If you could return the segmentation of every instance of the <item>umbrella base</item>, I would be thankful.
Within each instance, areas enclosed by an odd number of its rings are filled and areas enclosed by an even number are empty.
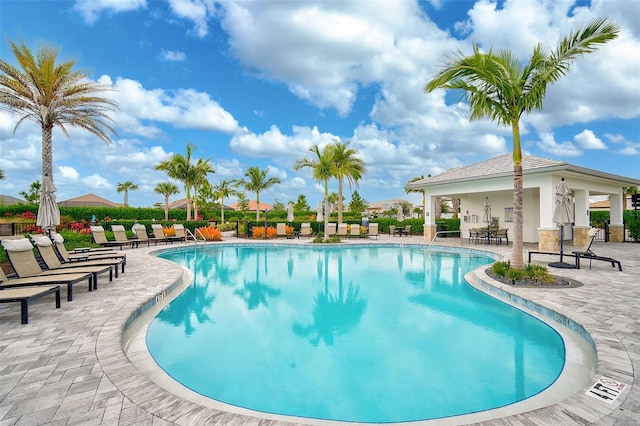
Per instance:
[[[551,262],[553,263],[549,263],[548,266],[557,268],[568,269],[576,269],[576,265],[563,262]]]

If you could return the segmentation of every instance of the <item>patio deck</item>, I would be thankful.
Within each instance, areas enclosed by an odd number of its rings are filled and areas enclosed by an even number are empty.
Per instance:
[[[320,423],[304,419],[291,423],[273,417],[236,414],[206,407],[184,400],[153,383],[129,361],[122,348],[122,332],[130,316],[148,301],[162,299],[167,287],[181,281],[188,282],[191,275],[181,267],[148,254],[159,247],[127,249],[127,272],[110,283],[104,281],[99,290],[91,293],[80,287],[74,293],[74,302],[63,302],[61,309],[54,309],[49,299],[32,302],[28,325],[20,325],[20,306],[2,306],[0,313],[0,425],[213,425],[275,425]],[[516,288],[492,284],[505,291],[542,306],[582,325],[594,340],[598,353],[597,373],[592,382],[602,375],[624,383],[628,386],[613,405],[585,395],[587,387],[564,401],[528,412],[492,420],[465,418],[466,425],[479,421],[484,425],[640,425],[640,372],[640,244],[595,242],[593,248],[596,252],[619,259],[623,267],[622,273],[605,262],[593,262],[591,271],[585,262],[580,270],[552,270],[555,274],[568,276],[583,283],[582,287],[561,289]],[[492,251],[508,256],[512,250],[504,246],[469,245],[459,238],[438,239],[436,244],[450,246],[454,245]],[[425,244],[421,237],[382,237],[378,240],[347,240],[344,244],[365,243]],[[282,244],[310,244],[307,238],[264,242]],[[448,421],[439,420],[436,424],[462,424],[453,418]],[[539,257],[535,261],[545,263],[556,259]],[[248,242],[226,237],[227,242]]]

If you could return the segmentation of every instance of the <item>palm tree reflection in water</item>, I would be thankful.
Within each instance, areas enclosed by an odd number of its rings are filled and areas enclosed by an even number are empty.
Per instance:
[[[333,345],[335,336],[343,335],[354,329],[360,321],[366,309],[366,301],[359,296],[359,288],[350,281],[346,294],[344,293],[342,267],[342,256],[338,255],[338,290],[337,294],[332,294],[329,289],[329,252],[324,250],[324,263],[318,257],[318,267],[319,277],[322,272],[322,265],[324,265],[324,286],[318,292],[314,298],[314,305],[312,313],[313,322],[307,325],[293,324],[293,331],[297,336],[308,338],[312,345],[317,346],[321,340],[328,346]]]

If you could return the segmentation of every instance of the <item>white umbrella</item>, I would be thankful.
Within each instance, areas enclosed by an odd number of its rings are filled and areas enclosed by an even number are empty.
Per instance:
[[[322,202],[320,202],[317,209],[316,221],[318,222],[322,222],[323,220],[323,207]]]
[[[43,182],[41,190],[39,207],[38,210],[36,225],[51,233],[51,230],[56,228],[60,223],[60,212],[56,200],[55,192],[56,190],[51,177],[45,175],[43,178]]]
[[[553,217],[553,222],[560,227],[560,262],[550,263],[549,266],[564,268],[572,268],[575,266],[563,262],[563,227],[572,224],[573,214],[573,205],[571,192],[563,177],[560,183],[556,188],[555,195],[555,205]]]
[[[397,221],[402,222],[404,218],[404,216],[402,206],[398,206],[397,209]]]
[[[289,222],[293,222],[294,220],[294,215],[293,204],[291,203],[288,204],[287,213],[287,221]]]
[[[487,224],[488,228],[492,221],[491,206],[491,205],[487,196],[486,198],[484,207],[484,211],[483,222]]]

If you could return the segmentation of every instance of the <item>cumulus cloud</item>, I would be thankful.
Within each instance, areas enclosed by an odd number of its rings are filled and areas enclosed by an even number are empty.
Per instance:
[[[83,16],[86,23],[89,24],[96,22],[102,12],[114,13],[119,13],[138,9],[146,7],[146,0],[77,0],[73,8]]]
[[[59,176],[61,176],[63,180],[64,179],[70,181],[75,182],[77,181],[79,177],[79,173],[75,170],[75,168],[68,166],[58,166],[57,169]]]
[[[185,60],[186,56],[184,52],[178,51],[174,51],[166,50],[162,49],[160,53],[160,58],[165,61],[174,62],[181,62]]]
[[[537,143],[538,148],[543,151],[560,157],[574,157],[582,155],[583,152],[578,148],[571,142],[567,141],[559,143],[555,141],[553,133],[540,133],[540,139]]]
[[[582,149],[607,149],[606,145],[595,135],[593,131],[586,129],[573,137],[575,140]]]
[[[169,0],[169,4],[174,14],[178,17],[192,21],[194,24],[194,31],[197,37],[202,38],[208,34],[208,25],[207,20],[215,14],[215,2],[212,0]]]

